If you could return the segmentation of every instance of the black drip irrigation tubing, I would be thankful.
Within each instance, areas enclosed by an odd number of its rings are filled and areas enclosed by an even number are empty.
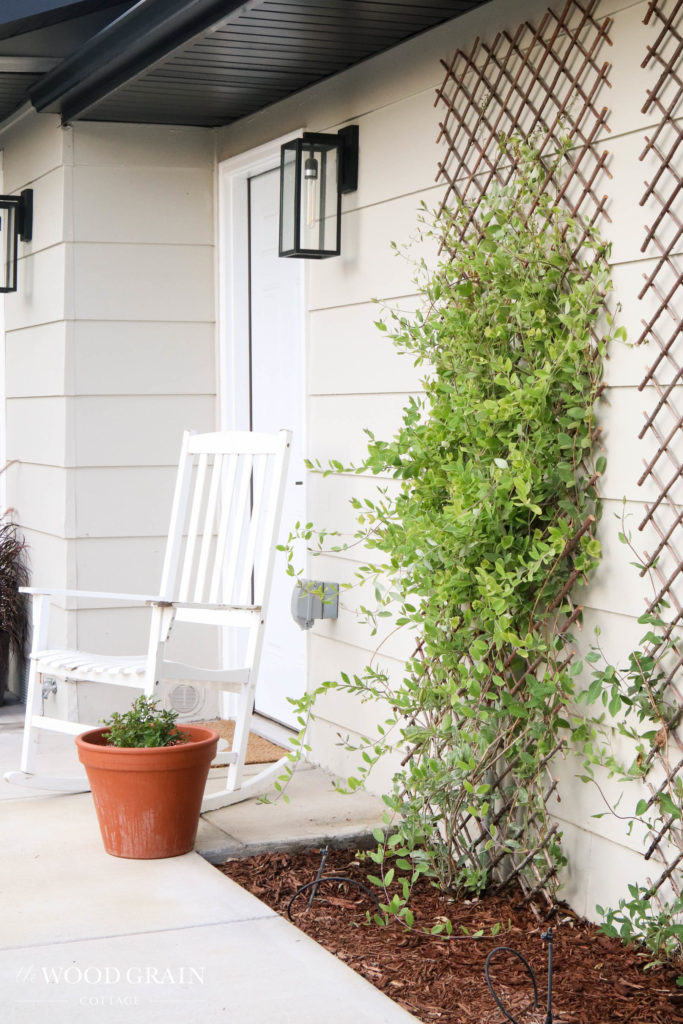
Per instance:
[[[485,964],[485,976],[488,988],[498,1007],[509,1021],[513,1024],[521,1024],[518,1020],[510,1014],[503,1004],[491,981],[490,974],[490,963],[497,954],[505,952],[511,954],[519,960],[524,966],[531,979],[534,992],[533,1010],[538,1009],[538,986],[534,972],[527,960],[519,951],[507,946],[500,946],[495,948],[488,954]],[[553,1024],[552,1003],[553,955],[553,937],[551,926],[548,931],[541,934],[542,940],[548,942],[548,970],[547,993],[547,1008],[544,1024]]]
[[[320,885],[328,882],[347,883],[359,889],[371,899],[379,912],[381,908],[379,902],[372,891],[362,883],[347,876],[337,875],[323,876],[324,867],[329,851],[329,847],[324,847],[321,852],[321,862],[315,878],[298,888],[287,905],[286,913],[288,918],[292,922],[291,908],[296,899],[308,889],[312,889],[307,905],[307,910],[310,908]]]

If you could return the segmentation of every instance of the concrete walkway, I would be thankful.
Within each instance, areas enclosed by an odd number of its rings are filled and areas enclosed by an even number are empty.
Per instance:
[[[169,860],[131,861],[109,857],[103,850],[90,794],[44,795],[0,782],[2,869],[0,880],[0,991],[4,1020],[11,1024],[76,1024],[101,1020],[129,1024],[199,1020],[204,1024],[320,1024],[401,1024],[415,1019],[283,919],[221,874],[197,852]],[[361,836],[381,820],[381,802],[362,793],[343,798],[331,790],[331,779],[318,769],[307,768],[296,774],[290,792],[292,802],[263,805],[250,802],[206,814],[200,825],[197,848],[217,862],[226,855]],[[16,768],[21,737],[19,710],[0,707],[0,769]],[[55,758],[66,761],[73,756],[70,748],[54,751]]]

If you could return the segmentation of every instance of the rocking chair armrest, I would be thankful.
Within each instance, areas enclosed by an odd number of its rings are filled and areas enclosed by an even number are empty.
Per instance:
[[[146,603],[150,605],[164,607],[171,607],[175,609],[194,609],[206,611],[227,611],[250,612],[256,612],[261,610],[261,606],[249,604],[245,605],[212,603],[184,601],[171,601],[158,597],[147,599]]]
[[[22,587],[18,590],[26,595],[55,597],[78,598],[92,600],[111,601],[129,603],[149,604],[162,602],[162,599],[157,596],[90,591],[70,589],[29,587]]]

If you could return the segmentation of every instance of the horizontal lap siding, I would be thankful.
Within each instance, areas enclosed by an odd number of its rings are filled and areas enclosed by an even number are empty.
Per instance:
[[[70,137],[60,130],[57,116],[24,117],[2,135],[3,163],[3,192],[14,193],[27,186],[34,189],[34,222],[33,241],[19,244],[18,292],[5,295],[5,382],[6,406],[4,423],[7,460],[15,462],[6,471],[6,501],[26,535],[33,578],[63,586],[69,577],[69,552],[66,540],[70,509],[65,462],[68,413],[64,397],[66,354],[66,312],[67,249],[64,229],[65,213],[65,165],[70,159]],[[67,626],[64,616],[55,616],[55,637],[67,640]]]
[[[184,429],[215,429],[214,144],[211,132],[197,129],[81,124],[64,131],[54,117],[33,114],[4,135],[6,190],[30,186],[35,190],[35,236],[19,271],[19,292],[7,298],[7,409],[8,457],[21,460],[10,479],[10,496],[31,543],[34,582],[62,587],[152,592],[157,589],[181,435]],[[106,651],[116,633],[117,651],[145,649],[146,613],[91,609],[58,616],[53,642]]]
[[[72,206],[72,268],[75,302],[69,327],[67,382],[70,395],[72,487],[76,512],[73,536],[73,570],[80,588],[157,591],[181,436],[184,429],[215,429],[214,180],[214,148],[210,131],[119,125],[78,124],[73,127]],[[143,610],[88,609],[78,612],[78,647],[88,650],[145,650],[148,613]]]
[[[377,305],[367,302],[352,306],[345,306],[316,310],[311,313],[309,320],[308,372],[310,393],[314,395],[343,394],[409,393],[419,388],[421,373],[409,356],[397,357],[391,339],[376,328],[375,321],[382,317],[382,310]],[[416,297],[412,302],[404,300],[399,307],[404,310],[414,309],[418,301]]]

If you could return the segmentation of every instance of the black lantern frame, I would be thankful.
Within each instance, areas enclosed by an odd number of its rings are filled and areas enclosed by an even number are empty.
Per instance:
[[[33,189],[25,189],[18,195],[0,195],[0,251],[1,259],[0,282],[0,293],[16,292],[17,285],[18,241],[31,241],[33,222]]]
[[[341,251],[341,195],[357,190],[358,174],[358,125],[349,125],[336,134],[308,133],[281,146],[280,210],[279,231],[279,256],[312,259],[321,259],[339,255]]]

